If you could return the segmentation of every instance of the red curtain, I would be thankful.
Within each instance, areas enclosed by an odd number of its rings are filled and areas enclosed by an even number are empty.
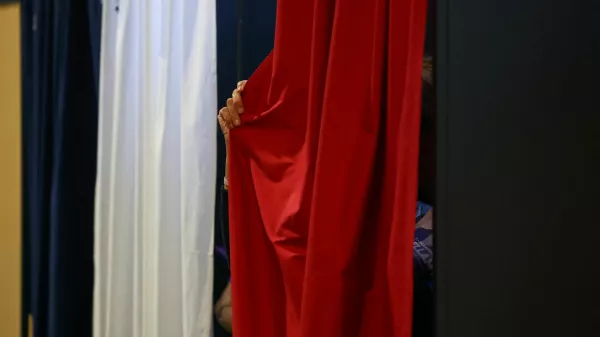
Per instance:
[[[422,58],[427,0],[279,0],[274,49],[245,86],[243,126],[234,130],[230,137],[229,182],[234,336],[239,337],[399,337],[410,337],[412,317],[412,246],[415,222]]]

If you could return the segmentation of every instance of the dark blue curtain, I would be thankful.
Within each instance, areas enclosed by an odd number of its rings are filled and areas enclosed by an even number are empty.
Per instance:
[[[238,80],[247,79],[267,55],[273,47],[275,22],[276,0],[218,0],[217,5],[217,53],[218,93],[220,107],[224,106],[236,85]],[[215,276],[214,301],[218,300],[229,279],[229,272],[226,260],[222,259],[215,255]],[[224,140],[218,128],[218,169],[217,192],[219,192],[223,182],[225,159],[225,149]],[[219,212],[220,206],[220,198],[216,197],[215,245],[223,247],[228,239],[228,229],[226,228],[222,231]],[[229,335],[215,323],[215,337],[223,337]],[[238,18],[242,20],[240,40],[238,38]],[[217,127],[216,120],[217,111],[215,111],[215,127]],[[243,7],[238,7],[239,3],[243,3]]]
[[[34,316],[34,337],[86,337],[92,335],[93,259],[93,219],[96,160],[98,87],[101,12],[100,0],[24,0],[22,5],[23,143],[23,225],[24,231],[23,274],[23,336],[27,334],[27,314]]]

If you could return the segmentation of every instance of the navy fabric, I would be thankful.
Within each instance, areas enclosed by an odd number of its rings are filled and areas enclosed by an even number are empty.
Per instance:
[[[27,336],[26,315],[33,314],[35,337],[84,337],[92,335],[93,263],[93,219],[96,164],[98,87],[101,10],[99,0],[23,0],[21,5],[23,97],[23,248],[23,299],[23,336]]]

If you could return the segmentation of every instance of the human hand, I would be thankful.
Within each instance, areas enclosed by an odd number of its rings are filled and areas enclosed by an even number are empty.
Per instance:
[[[228,143],[228,138],[230,130],[236,127],[241,125],[240,115],[244,113],[244,108],[242,100],[242,95],[245,85],[247,81],[239,81],[236,89],[232,92],[232,97],[227,100],[226,106],[222,108],[219,112],[218,117],[218,121],[225,138],[226,144]]]

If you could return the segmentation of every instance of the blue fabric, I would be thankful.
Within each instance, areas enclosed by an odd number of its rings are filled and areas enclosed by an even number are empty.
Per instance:
[[[433,259],[434,255],[433,248],[433,230],[424,228],[417,227],[415,230],[415,236],[413,246],[414,261],[415,267],[415,271],[427,275],[432,279],[433,267]],[[433,208],[429,205],[421,202],[417,202],[416,223],[417,223]]]
[[[413,317],[413,337],[432,337],[434,333],[434,304],[433,281],[433,259],[434,255],[433,248],[433,231],[425,228],[416,228],[413,247],[414,265],[414,294]],[[431,206],[421,202],[417,202],[416,220],[417,224],[431,209]]]
[[[418,201],[417,204],[416,218],[416,222],[419,222],[429,211],[432,207],[429,205],[425,203]]]
[[[22,38],[23,148],[23,302],[22,335],[27,336],[27,314],[33,314],[35,337],[87,337],[92,335],[94,192],[96,169],[97,120],[101,6],[99,0],[23,0],[21,7]]]

